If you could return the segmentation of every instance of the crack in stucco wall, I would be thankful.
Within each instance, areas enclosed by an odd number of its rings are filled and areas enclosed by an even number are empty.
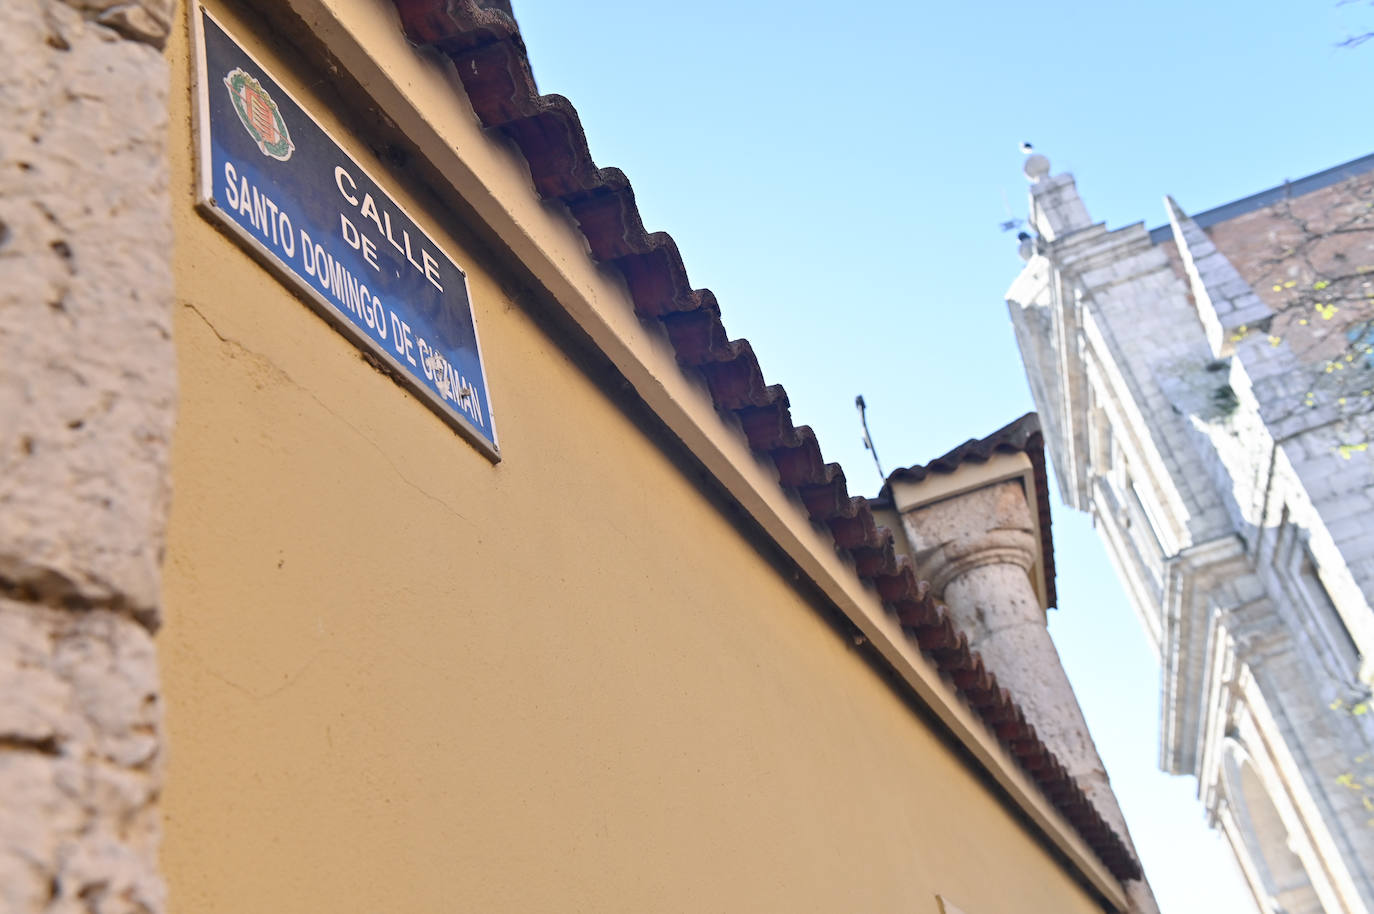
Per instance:
[[[309,388],[299,382],[267,355],[250,348],[237,339],[227,336],[218,329],[201,308],[191,302],[183,301],[180,306],[195,315],[222,344],[234,352],[250,359],[276,380],[300,391],[327,413],[346,427],[360,439],[374,449],[400,481],[453,516],[467,523],[472,522],[445,500],[437,496],[415,482],[404,473],[389,453],[374,439],[333,408]],[[366,352],[360,351],[358,356],[372,364]],[[379,372],[389,376],[389,372]]]

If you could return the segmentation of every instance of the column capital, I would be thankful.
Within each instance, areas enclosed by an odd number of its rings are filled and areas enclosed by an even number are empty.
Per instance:
[[[990,565],[1012,565],[1029,574],[1037,562],[1040,547],[1024,488],[1019,481],[1009,480],[909,509],[902,514],[902,521],[916,559],[917,574],[930,582],[934,594],[941,599],[948,584],[978,568]]]
[[[919,554],[917,565],[918,576],[929,581],[934,594],[941,599],[948,584],[978,568],[990,565],[1012,565],[1029,574],[1036,560],[1036,538],[1028,530],[1008,529],[994,529],[970,536],[962,536]]]

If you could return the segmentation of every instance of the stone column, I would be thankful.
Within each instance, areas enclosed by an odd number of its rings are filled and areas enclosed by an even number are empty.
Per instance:
[[[1004,481],[904,512],[903,523],[918,561],[918,575],[930,581],[933,594],[945,603],[989,668],[1013,694],[1045,744],[1060,760],[1107,822],[1135,854],[1124,819],[1109,784],[1108,778],[1047,628],[1045,615],[1028,575],[1040,550],[1024,488],[1020,481]],[[1157,914],[1158,908],[1146,881],[1138,879],[1126,885],[1134,913]]]
[[[0,807],[0,911],[159,913],[165,892],[157,869],[158,795],[161,782],[161,714],[152,634],[159,617],[161,555],[169,490],[168,460],[175,392],[171,325],[170,200],[167,179],[167,68],[160,49],[170,26],[173,0],[6,0],[0,4],[0,315]]]

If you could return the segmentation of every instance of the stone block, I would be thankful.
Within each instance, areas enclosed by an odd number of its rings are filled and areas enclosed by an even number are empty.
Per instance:
[[[1359,533],[1352,530],[1343,530],[1340,537],[1333,533],[1333,537],[1344,559],[1350,564],[1354,563],[1374,555],[1374,531],[1368,530],[1367,523],[1358,528]]]
[[[163,885],[157,870],[158,796],[161,785],[161,715],[151,631],[157,621],[175,386],[171,331],[170,208],[167,181],[167,68],[159,48],[169,32],[171,0],[18,0],[0,6],[0,270],[0,572],[0,911],[149,914],[163,910]]]
[[[1116,275],[1111,267],[1105,267],[1087,271],[1081,274],[1080,278],[1084,285],[1090,289],[1094,289],[1103,286],[1107,285],[1116,279]]]
[[[1374,542],[1374,534],[1369,531],[1368,518],[1356,517],[1343,518],[1326,523],[1326,528],[1332,539],[1343,552],[1347,547],[1354,548],[1367,541]]]
[[[81,13],[84,17],[110,29],[131,40],[145,42],[159,48],[163,46],[169,33],[175,4],[174,0],[63,0],[67,4]]]
[[[121,30],[150,33],[171,14],[167,1],[136,3],[43,3],[21,0],[0,6],[0,109],[6,130],[0,148],[0,301],[0,534],[0,585],[43,601],[128,608],[151,623],[156,615],[162,531],[169,495],[167,462],[174,407],[174,359],[171,347],[170,219],[166,165],[166,63],[156,48],[143,41],[130,41],[100,22],[118,20]]]
[[[160,823],[155,803],[161,783],[160,717],[154,649],[149,632],[131,618],[102,610],[74,612],[0,598],[0,735],[0,792],[6,810],[0,817],[0,911],[97,911],[107,914],[145,914],[162,909],[164,889],[156,867]]]
[[[1227,299],[1236,300],[1245,297],[1253,296],[1253,291],[1249,283],[1236,275],[1232,275],[1219,283],[1215,290],[1215,294]]]

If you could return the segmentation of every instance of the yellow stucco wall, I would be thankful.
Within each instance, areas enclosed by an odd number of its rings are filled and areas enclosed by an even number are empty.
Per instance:
[[[174,38],[172,148],[178,297],[175,330],[181,388],[161,651],[170,748],[163,858],[174,910],[203,912],[935,911],[938,891],[969,913],[1098,911],[1085,892],[623,412],[502,289],[502,268],[458,240],[470,236],[405,193],[405,183],[356,146],[352,149],[468,271],[504,458],[493,466],[408,393],[367,365],[354,347],[193,209],[188,43],[184,25]],[[339,136],[343,134],[268,48],[254,47],[280,78]]]

